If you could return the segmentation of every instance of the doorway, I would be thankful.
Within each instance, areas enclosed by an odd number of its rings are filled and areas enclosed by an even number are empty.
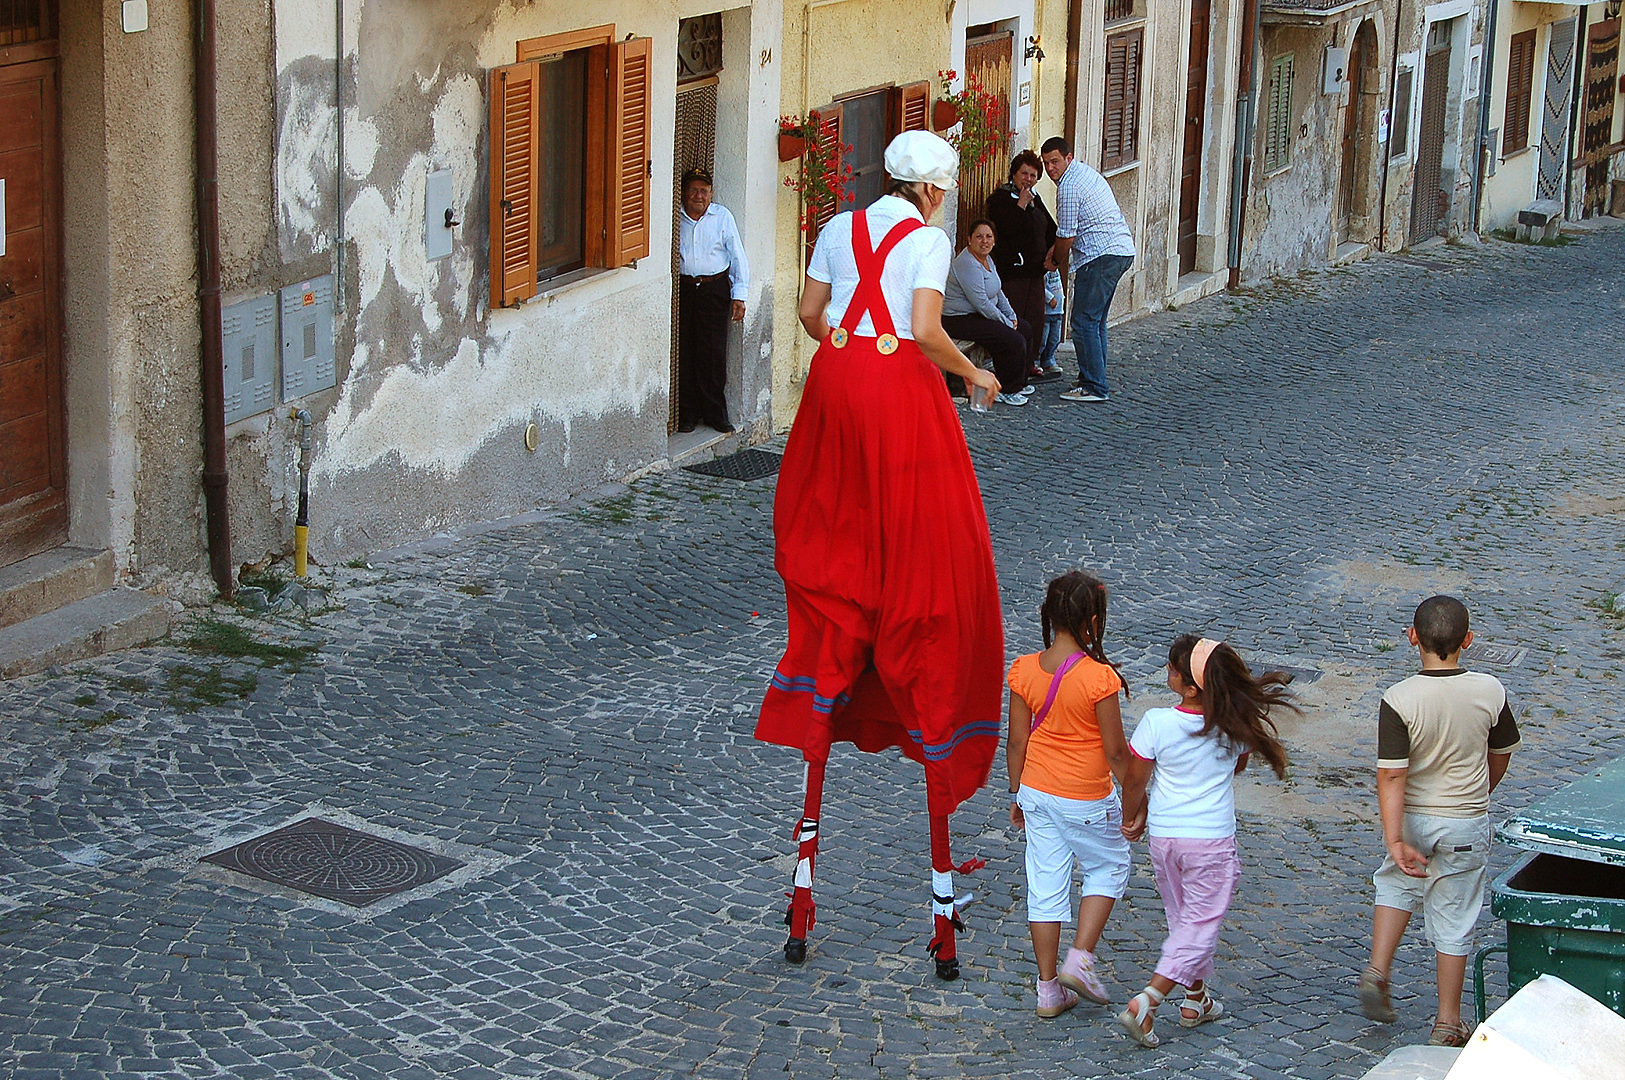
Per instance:
[[[956,248],[965,245],[968,223],[984,215],[987,198],[1006,180],[1010,155],[1009,141],[1014,31],[983,32],[984,28],[972,28],[967,34],[965,58],[965,80],[967,87],[973,81],[995,98],[994,119],[996,130],[1004,133],[984,161],[961,176],[956,215],[958,238]]]
[[[1588,53],[1585,107],[1582,130],[1583,142],[1581,159],[1585,167],[1583,213],[1587,217],[1607,212],[1610,188],[1610,162],[1614,147],[1612,138],[1620,42],[1620,19],[1616,17],[1592,24],[1588,29]]]
[[[1412,201],[1411,243],[1415,244],[1438,235],[1440,223],[1447,218],[1448,197],[1442,188],[1442,168],[1451,57],[1452,28],[1454,20],[1433,23],[1429,26]]]
[[[671,262],[672,281],[669,407],[667,421],[667,436],[676,433],[680,420],[680,373],[677,326],[680,291],[680,252],[681,177],[690,168],[700,168],[715,174],[716,134],[720,75],[722,68],[722,18],[719,13],[681,20],[678,36],[678,79],[675,114]]]
[[[1537,198],[1544,200],[1561,200],[1568,166],[1570,100],[1574,77],[1578,19],[1571,18],[1552,24],[1549,36],[1548,57],[1540,140],[1540,156],[1537,179]]]
[[[1178,236],[1179,276],[1196,270],[1201,167],[1204,142],[1211,10],[1211,0],[1191,0],[1191,26],[1183,148],[1181,161]]]
[[[1367,134],[1375,100],[1380,92],[1379,74],[1376,62],[1376,37],[1373,23],[1367,19],[1357,30],[1349,54],[1346,68],[1349,86],[1349,99],[1344,115],[1338,197],[1337,238],[1340,243],[1347,242],[1365,231],[1365,218],[1369,217],[1367,182],[1370,165]]]
[[[65,542],[67,535],[65,412],[62,393],[61,276],[61,157],[54,3],[0,5],[0,420],[0,566]]]

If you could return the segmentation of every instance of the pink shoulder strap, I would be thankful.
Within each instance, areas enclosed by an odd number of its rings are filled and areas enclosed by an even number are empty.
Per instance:
[[[1063,678],[1084,656],[1082,652],[1073,654],[1065,659],[1054,674],[1050,683],[1046,697],[1041,707],[1033,716],[1029,734],[1036,731],[1047,716],[1053,705]]]

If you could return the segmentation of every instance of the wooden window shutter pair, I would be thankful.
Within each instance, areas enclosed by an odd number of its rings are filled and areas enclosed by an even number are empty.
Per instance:
[[[1510,41],[1506,90],[1506,110],[1503,126],[1503,156],[1525,149],[1528,145],[1533,85],[1536,31],[1530,30],[1513,36]]]
[[[1105,97],[1102,136],[1102,170],[1111,170],[1138,158],[1139,101],[1144,29],[1137,29],[1108,37],[1106,48]]]
[[[592,48],[592,53],[603,53],[603,65],[590,61],[588,80],[603,71],[603,87],[588,86],[588,126],[602,126],[602,139],[589,132],[588,154],[604,160],[587,162],[585,194],[589,265],[618,269],[648,255],[651,247],[650,196],[651,178],[652,38],[637,38]],[[540,67],[534,60],[493,69],[490,74],[490,302],[493,307],[510,306],[535,295],[537,286]]]
[[[806,209],[811,214],[813,227],[807,231],[804,259],[809,264],[818,234],[841,209],[832,199],[816,201]],[[843,110],[839,103],[814,111],[811,116],[816,119],[822,135],[842,142],[843,128]]]

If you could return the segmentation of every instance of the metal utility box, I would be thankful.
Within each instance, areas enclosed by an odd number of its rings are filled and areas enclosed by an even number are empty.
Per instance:
[[[1625,1017],[1625,758],[1618,759],[1538,802],[1500,827],[1499,837],[1506,842],[1531,851],[1492,883],[1491,913],[1506,920],[1509,991],[1514,992],[1543,973],[1558,976]]]
[[[277,296],[265,295],[227,306],[221,310],[224,419],[227,424],[267,411],[275,406],[277,399]]]
[[[286,402],[336,385],[335,351],[333,332],[333,276],[324,276],[282,289],[280,293],[282,361],[282,397]]]

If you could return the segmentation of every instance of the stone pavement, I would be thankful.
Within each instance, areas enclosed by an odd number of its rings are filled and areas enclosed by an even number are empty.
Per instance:
[[[1391,1048],[1426,1037],[1432,956],[1412,934],[1395,967],[1399,1025],[1371,1025],[1355,1009],[1351,978],[1364,959],[1371,872],[1380,854],[1371,790],[1373,716],[1380,689],[1413,669],[1401,632],[1417,598],[1445,588],[1467,596],[1481,640],[1526,651],[1504,669],[1527,739],[1495,804],[1503,815],[1619,752],[1625,492],[1625,229],[1558,247],[1442,247],[1219,297],[1114,330],[1111,403],[1069,406],[1051,383],[1026,407],[966,418],[995,536],[1011,654],[1037,647],[1036,604],[1050,575],[1081,563],[1114,588],[1109,648],[1133,676],[1129,716],[1168,699],[1157,677],[1168,640],[1183,630],[1222,634],[1256,662],[1299,668],[1307,715],[1284,723],[1294,765],[1285,784],[1263,776],[1242,783],[1243,880],[1223,937],[1215,985],[1228,1016],[1192,1033],[1164,1018],[1162,1048],[1133,1049],[1098,1007],[1036,1020],[1018,838],[1007,827],[1001,774],[954,818],[956,857],[980,856],[958,984],[931,976],[923,783],[911,762],[837,749],[829,774],[816,929],[804,968],[779,958],[801,774],[795,754],[751,741],[753,712],[784,635],[782,596],[771,568],[771,479],[742,483],[670,471],[571,505],[322,572],[328,608],[245,620],[262,640],[317,647],[311,657],[235,647],[201,616],[164,645],[0,685],[0,1074],[16,1077],[798,1077],[1078,1076],[1357,1077]],[[406,900],[359,911],[262,887],[196,858],[311,810],[473,857],[469,870]],[[1142,845],[1128,896],[1109,924],[1101,956],[1124,993],[1139,986],[1155,957],[1162,917]],[[1485,911],[1481,940],[1501,936]]]

